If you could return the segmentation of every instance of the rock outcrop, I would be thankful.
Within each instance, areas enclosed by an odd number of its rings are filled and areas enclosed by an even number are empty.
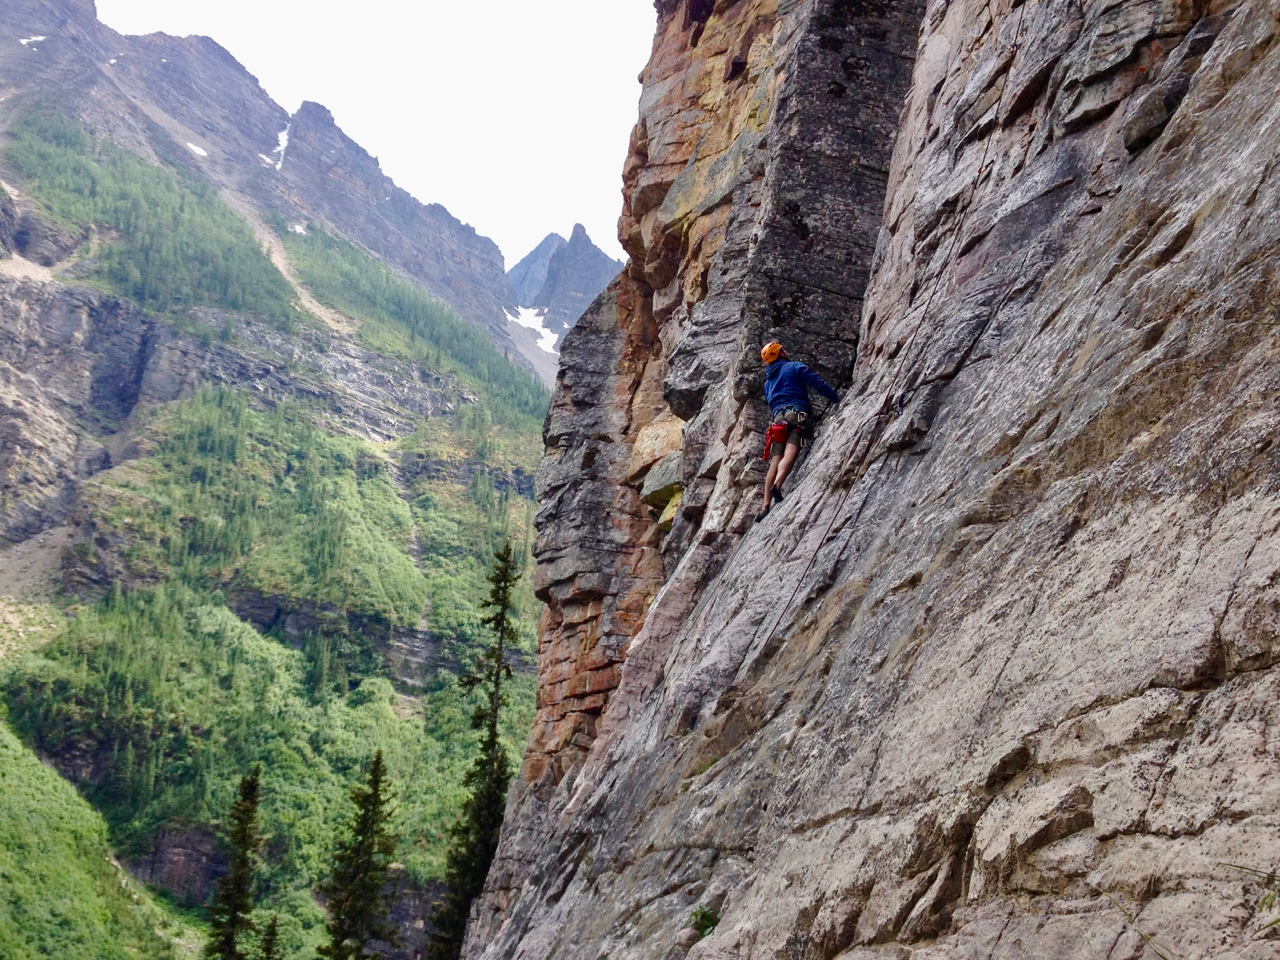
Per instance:
[[[553,232],[546,237],[528,254],[507,272],[507,277],[521,305],[530,305],[546,281],[548,266],[553,255],[568,243],[560,234]]]
[[[162,889],[184,906],[199,907],[208,903],[217,881],[229,871],[230,861],[218,838],[209,831],[198,828],[162,827],[157,833],[152,851],[127,863],[129,873],[137,879]]]
[[[1280,6],[1273,0],[1222,3],[939,0],[924,6],[826,0],[660,0],[658,32],[624,180],[627,269],[566,339],[539,480],[538,589],[549,606],[542,630],[538,718],[485,894],[473,911],[466,957],[789,958],[1140,957],[1150,936],[1178,957],[1272,957],[1264,880],[1280,852],[1280,764],[1272,740],[1280,685],[1276,331],[1280,250]],[[758,345],[777,337],[847,393],[824,425],[783,506],[751,526],[759,469]]]

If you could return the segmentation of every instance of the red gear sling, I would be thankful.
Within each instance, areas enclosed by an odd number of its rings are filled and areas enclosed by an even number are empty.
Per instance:
[[[785,444],[789,428],[786,423],[777,423],[769,426],[765,432],[765,438],[764,451],[762,459],[767,462],[771,456],[771,448],[774,443]]]

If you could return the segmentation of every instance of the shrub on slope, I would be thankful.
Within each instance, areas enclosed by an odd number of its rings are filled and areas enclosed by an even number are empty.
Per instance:
[[[169,943],[154,931],[162,915],[125,880],[108,855],[106,823],[65,781],[44,765],[0,723],[0,955],[7,960],[133,960],[137,958],[166,958],[174,955]]]

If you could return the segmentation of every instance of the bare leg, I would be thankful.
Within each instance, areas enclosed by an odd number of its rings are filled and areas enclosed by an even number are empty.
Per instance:
[[[766,487],[766,505],[769,493],[774,487],[780,487],[784,482],[798,457],[799,449],[798,442],[790,441],[786,444],[785,451],[779,462],[776,457],[771,464],[769,475],[771,483],[767,482]],[[777,470],[773,469],[776,464]]]
[[[778,453],[774,453],[771,458],[764,485],[764,493],[763,510],[767,511],[770,506],[771,494],[775,484],[775,478],[779,469],[779,465],[783,459],[783,455]]]

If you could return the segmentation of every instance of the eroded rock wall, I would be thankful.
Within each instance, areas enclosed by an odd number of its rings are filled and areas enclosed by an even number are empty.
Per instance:
[[[299,396],[311,402],[341,430],[377,443],[411,434],[420,419],[451,411],[450,384],[402,362],[371,354],[346,335],[300,327],[287,332],[263,322],[219,313],[205,316],[210,328],[224,328],[234,335],[229,341],[182,332],[167,322],[153,319],[127,302],[96,291],[56,283],[0,278],[0,513],[0,543],[17,543],[71,518],[81,481],[136,454],[134,412],[191,395],[205,384],[251,385],[264,405]],[[103,586],[122,571],[102,571]]]
[[[841,145],[862,135],[848,122],[813,141],[786,91],[822,74],[821,14],[872,17],[872,4],[807,2],[772,11],[749,3],[664,5],[628,180],[628,275],[565,344],[584,359],[567,371],[552,414],[543,488],[540,583],[554,613],[583,598],[577,627],[550,621],[544,629],[540,721],[485,898],[472,919],[468,957],[820,958],[1141,957],[1146,933],[1183,957],[1273,957],[1261,882],[1232,863],[1267,871],[1280,856],[1280,761],[1276,756],[1280,478],[1275,460],[1280,238],[1280,7],[1274,2],[934,2],[909,30],[914,60],[882,209],[847,221],[878,235],[857,329],[813,341],[816,364],[837,379],[852,360],[847,399],[830,417],[784,507],[748,528],[753,376],[749,356],[778,323],[767,291],[787,289],[754,251],[812,209],[853,209],[864,164]],[[745,66],[772,55],[761,173],[715,209],[724,226],[701,297],[701,255],[649,216],[698,165],[697,145],[727,127],[684,100],[666,128],[645,118],[707,58],[702,45],[746,10],[766,27]],[[676,417],[651,466],[680,461],[680,497],[694,504],[704,469],[713,486],[704,508],[679,506],[665,535],[635,471],[646,429]],[[587,724],[552,710],[591,670],[567,667],[564,650],[607,637],[617,684]],[[852,285],[858,269],[850,229],[816,232],[775,247],[804,267],[842,263]],[[567,492],[588,487],[636,530],[571,511]],[[617,590],[617,558],[638,543],[657,557]],[[699,428],[714,412],[725,454],[711,471]],[[736,315],[715,280],[737,266],[744,291]],[[644,590],[646,611],[622,625],[611,613]],[[702,940],[689,924],[696,906],[720,918]],[[669,39],[682,21],[700,43],[680,50]],[[816,293],[792,316],[798,326],[822,309]],[[596,476],[569,466],[590,447]],[[639,296],[641,324],[617,310]],[[612,549],[590,555],[603,527]],[[775,198],[802,187],[792,209]]]
[[[910,4],[850,4],[841,0],[803,3],[758,0],[733,4],[664,3],[626,166],[620,235],[631,257],[627,269],[585,314],[563,344],[559,377],[544,435],[548,453],[539,474],[538,592],[548,607],[542,627],[538,713],[519,782],[482,929],[494,926],[531,868],[565,792],[593,743],[633,639],[681,558],[697,556],[701,575],[666,587],[675,601],[655,608],[675,618],[748,527],[758,507],[759,433],[767,415],[758,398],[759,344],[777,336],[834,383],[849,382],[858,336],[857,323],[872,258],[898,115],[908,86],[921,7]]]

